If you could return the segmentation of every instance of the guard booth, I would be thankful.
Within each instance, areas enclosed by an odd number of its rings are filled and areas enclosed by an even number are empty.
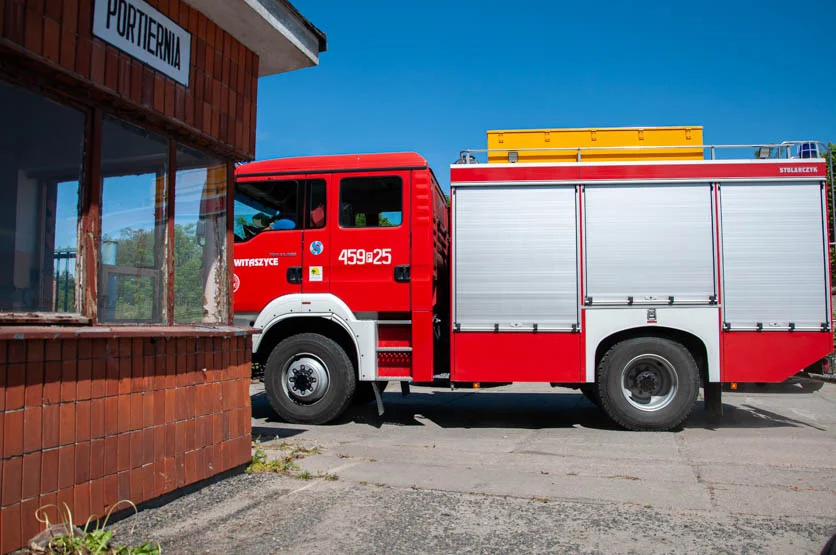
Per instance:
[[[140,503],[246,463],[251,459],[249,387],[250,336],[231,324],[232,165],[255,157],[256,98],[259,78],[317,65],[326,37],[285,0],[10,0],[0,3],[0,315],[0,552],[21,548],[40,529],[34,511],[41,506],[66,503],[79,524],[92,514],[102,515],[121,498]]]

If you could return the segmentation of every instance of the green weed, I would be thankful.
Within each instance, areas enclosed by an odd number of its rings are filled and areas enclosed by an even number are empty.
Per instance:
[[[331,481],[338,479],[336,475],[320,472],[314,474],[302,469],[296,461],[309,456],[318,454],[322,451],[318,446],[306,447],[285,441],[276,440],[267,443],[253,442],[254,453],[252,462],[246,467],[246,472],[251,474],[266,473],[274,473],[291,477],[302,480],[308,480],[319,478]],[[268,450],[281,452],[280,456],[271,458],[268,454]]]
[[[107,524],[114,510],[123,503],[129,505],[138,513],[136,506],[128,500],[123,500],[116,503],[108,512],[102,522],[97,515],[91,515],[87,520],[82,530],[73,525],[72,512],[65,502],[62,507],[52,504],[39,507],[35,514],[36,519],[45,525],[45,530],[32,541],[27,549],[28,553],[44,553],[66,555],[160,555],[162,551],[160,545],[149,542],[134,547],[112,543],[114,531],[107,529]],[[50,522],[47,510],[53,507],[57,510],[61,520],[60,524]]]

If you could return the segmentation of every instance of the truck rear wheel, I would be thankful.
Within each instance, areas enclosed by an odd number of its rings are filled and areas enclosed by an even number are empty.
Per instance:
[[[350,358],[336,342],[324,336],[313,333],[303,333],[285,339],[274,348],[267,360],[264,379],[266,393],[271,406],[282,419],[290,423],[324,424],[340,416],[350,404],[355,392],[356,382],[354,369]]]
[[[660,431],[669,430],[682,424],[694,408],[699,390],[699,371],[693,356],[682,344],[654,336],[626,340],[613,346],[604,356],[597,369],[598,395],[600,406],[611,419],[624,428],[639,431]]]

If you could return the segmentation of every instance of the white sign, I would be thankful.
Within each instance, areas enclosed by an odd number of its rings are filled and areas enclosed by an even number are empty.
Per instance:
[[[95,0],[93,28],[94,35],[170,77],[184,86],[189,87],[189,78],[191,43],[191,34],[142,0]]]

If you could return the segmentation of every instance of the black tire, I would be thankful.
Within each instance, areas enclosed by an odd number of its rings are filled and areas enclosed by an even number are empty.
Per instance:
[[[329,338],[315,333],[303,333],[285,339],[274,348],[266,362],[264,380],[267,397],[274,411],[286,422],[309,424],[324,424],[340,416],[350,404],[355,392],[356,383],[355,370],[349,357],[337,343]],[[292,388],[299,388],[296,395]],[[318,393],[316,387],[324,388]],[[305,393],[311,397],[305,398]]]
[[[596,406],[600,406],[600,400],[598,396],[598,388],[596,384],[587,384],[581,386],[579,388],[584,397]]]
[[[597,368],[598,395],[600,406],[613,421],[627,429],[637,431],[666,431],[680,426],[691,413],[696,403],[700,385],[699,371],[693,356],[682,344],[653,336],[626,340],[613,346],[604,356]],[[622,382],[629,391],[623,392]]]
[[[372,382],[358,382],[355,391],[352,404],[357,405],[364,405],[369,403],[375,401],[374,392],[372,386]],[[389,382],[381,380],[376,382],[381,395],[386,388]]]

